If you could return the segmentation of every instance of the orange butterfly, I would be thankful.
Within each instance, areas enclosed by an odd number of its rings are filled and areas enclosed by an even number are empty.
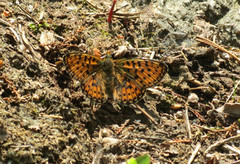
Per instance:
[[[102,59],[98,56],[86,54],[75,53],[64,56],[64,62],[70,74],[75,78],[81,82],[81,87],[84,93],[88,97],[92,100],[96,102],[104,102],[108,100],[126,104],[135,102],[142,98],[146,89],[147,88],[158,84],[163,77],[167,71],[167,67],[164,63],[157,61],[152,60],[136,59],[118,59],[114,60],[111,56],[106,56],[108,57]]]

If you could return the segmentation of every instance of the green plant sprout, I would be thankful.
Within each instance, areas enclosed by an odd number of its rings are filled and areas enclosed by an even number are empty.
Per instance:
[[[29,26],[32,30],[36,31],[40,29],[41,28],[45,28],[50,27],[50,25],[44,22],[42,23],[37,24],[33,23],[30,23]]]

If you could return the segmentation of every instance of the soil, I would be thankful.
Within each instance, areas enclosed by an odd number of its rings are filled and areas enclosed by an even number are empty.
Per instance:
[[[239,56],[240,36],[240,2],[236,0],[229,1],[219,0],[165,0],[141,0],[137,1],[119,0],[115,7],[116,11],[110,25],[107,20],[112,1],[69,0],[63,1],[23,1],[11,2],[3,0],[0,3],[0,99],[0,163],[121,163],[132,157],[137,157],[148,153],[153,163],[187,163],[195,150],[197,151],[191,163],[237,163],[239,159],[239,129],[238,114],[234,117],[215,110],[227,103],[239,103],[240,91],[237,86],[240,78],[240,67],[238,61],[218,48],[196,41],[197,36],[209,39],[233,53]],[[111,52],[117,58],[151,58],[167,63],[168,71],[160,84],[147,90],[143,98],[135,104],[127,105],[106,103],[98,104],[91,102],[81,91],[80,83],[69,75],[62,61],[64,55],[75,51],[83,53],[92,53],[99,50],[102,55]],[[225,139],[229,139],[224,142],[219,142]]]

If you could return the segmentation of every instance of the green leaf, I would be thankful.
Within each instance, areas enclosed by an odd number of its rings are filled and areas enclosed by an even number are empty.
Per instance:
[[[149,154],[148,156],[147,154],[142,156],[135,158],[137,159],[133,158],[130,158],[127,162],[127,164],[150,164],[151,161],[150,160]]]
[[[127,164],[138,164],[135,158],[130,158],[127,162]]]
[[[151,160],[150,162],[150,156],[147,154],[144,155],[136,158],[137,164],[150,164]]]

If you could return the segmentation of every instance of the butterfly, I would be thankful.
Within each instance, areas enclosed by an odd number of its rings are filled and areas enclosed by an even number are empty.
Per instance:
[[[107,101],[121,103],[125,104],[134,103],[141,99],[145,92],[146,88],[150,87],[159,83],[167,71],[167,66],[163,63],[159,61],[152,60],[138,59],[113,59],[109,54],[106,58],[102,58],[99,56],[82,53],[72,53],[62,57],[68,71],[73,77],[81,82],[81,88],[83,92],[87,97],[96,102],[102,103]]]

